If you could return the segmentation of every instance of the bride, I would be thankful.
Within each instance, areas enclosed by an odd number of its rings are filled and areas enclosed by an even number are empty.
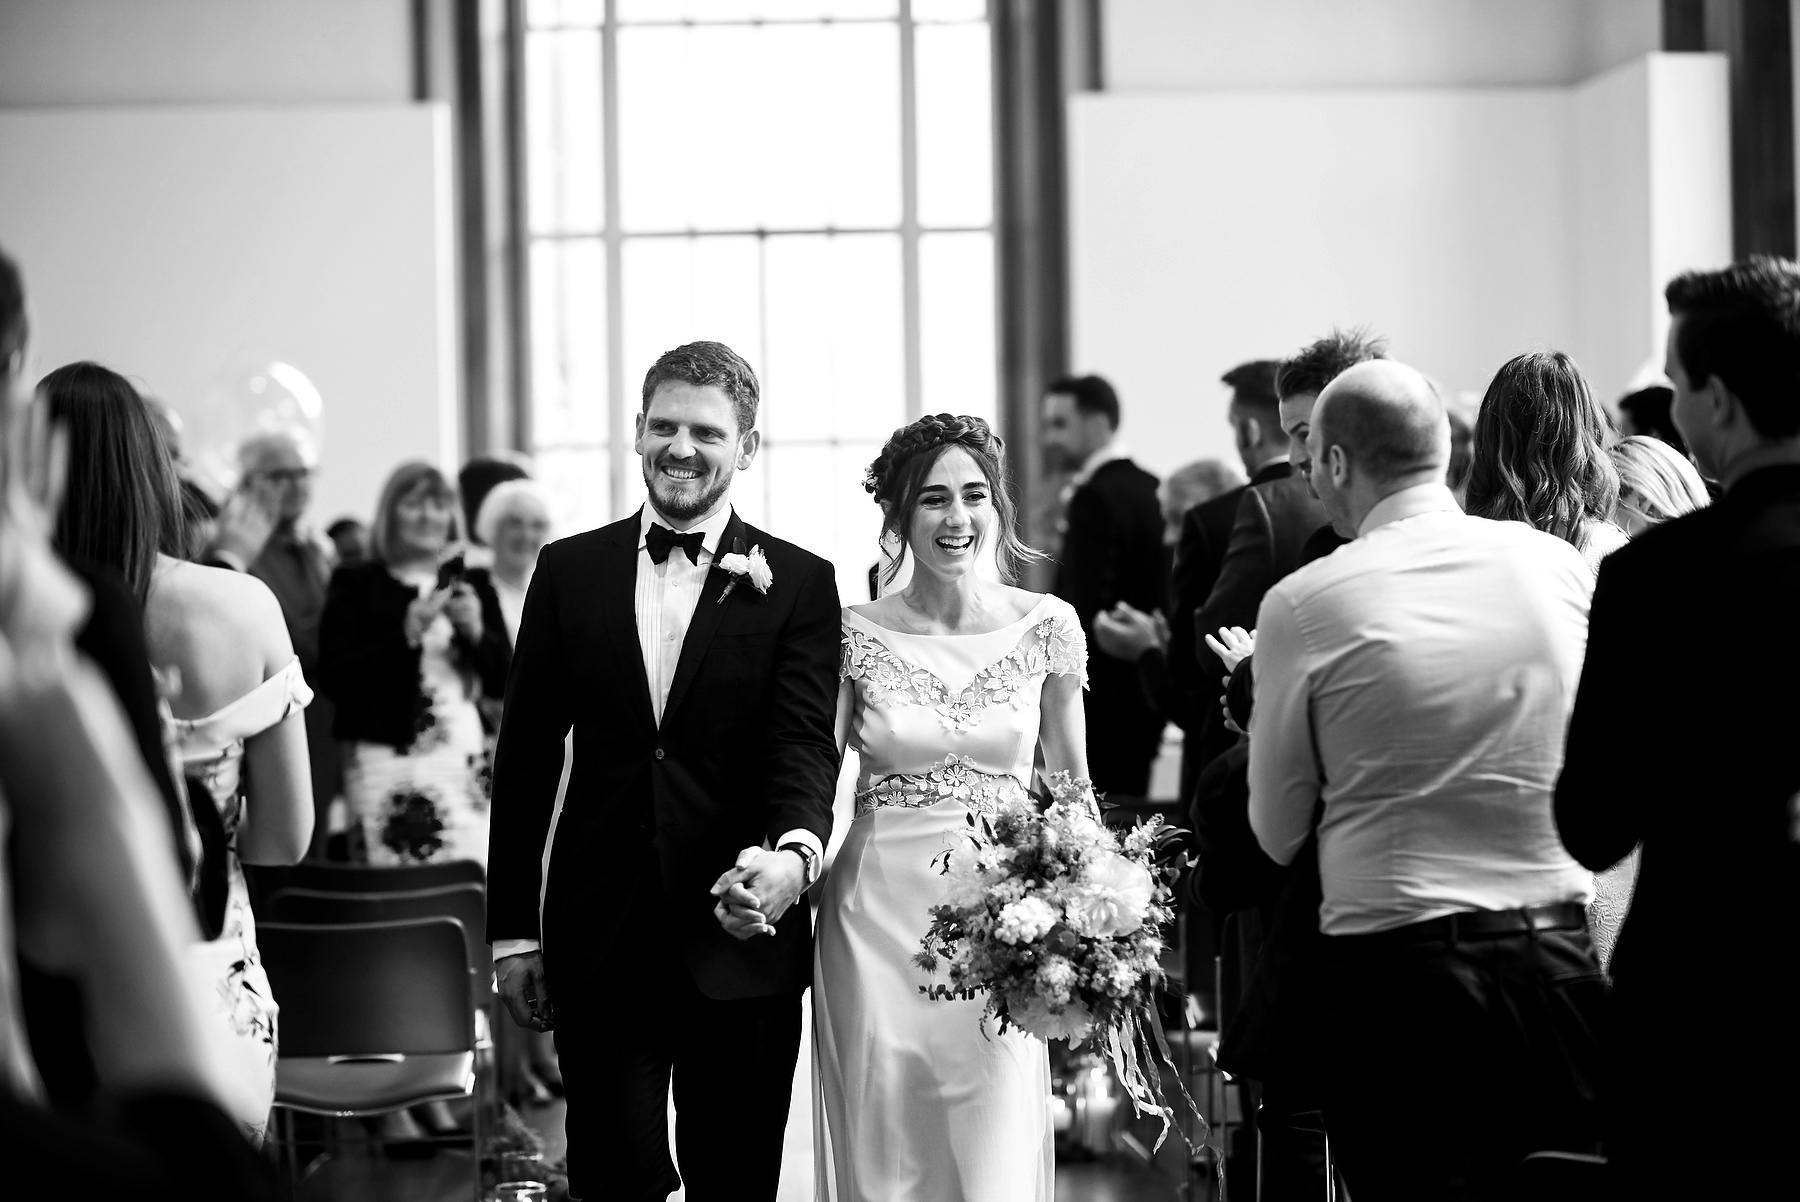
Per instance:
[[[982,1029],[983,997],[960,994],[911,963],[944,885],[935,856],[966,845],[971,816],[1029,788],[1035,767],[1087,777],[1081,690],[1085,682],[1086,647],[1075,613],[1064,601],[1005,584],[1033,553],[1019,541],[1004,472],[1002,440],[980,418],[937,415],[896,431],[870,469],[865,484],[884,511],[883,536],[902,545],[888,579],[910,553],[914,572],[904,590],[843,611],[838,736],[861,756],[854,817],[819,896],[813,1005],[817,1092],[815,1122],[818,1196],[833,1202],[1049,1202],[1054,1175],[1047,1047],[1035,1037]]]

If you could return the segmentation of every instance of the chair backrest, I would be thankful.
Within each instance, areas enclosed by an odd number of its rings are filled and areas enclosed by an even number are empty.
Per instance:
[[[439,917],[402,922],[325,925],[258,924],[257,940],[275,1000],[280,1008],[280,1053],[289,1056],[420,1054],[470,1051],[476,1039],[463,933],[455,920]]]
[[[484,983],[491,975],[491,953],[484,936],[486,900],[483,886],[466,883],[442,887],[390,892],[342,892],[300,888],[283,888],[270,896],[264,910],[269,919],[276,922],[313,925],[392,922],[444,916],[456,920],[463,929],[468,966]]]
[[[337,892],[363,893],[412,891],[463,884],[485,885],[485,868],[475,860],[446,860],[426,864],[403,866],[351,865],[307,861],[282,870],[278,879],[270,882],[272,889],[298,888]]]

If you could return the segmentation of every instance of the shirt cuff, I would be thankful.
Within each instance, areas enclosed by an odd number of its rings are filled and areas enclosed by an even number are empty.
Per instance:
[[[536,953],[542,949],[539,940],[525,939],[496,940],[492,946],[492,956],[495,961],[511,956],[529,953]]]
[[[798,828],[785,833],[775,841],[773,848],[777,849],[786,843],[799,843],[808,847],[813,853],[817,861],[823,861],[823,848],[818,839],[811,831]]]

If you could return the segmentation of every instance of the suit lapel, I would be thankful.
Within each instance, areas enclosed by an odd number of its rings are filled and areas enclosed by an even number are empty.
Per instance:
[[[629,712],[641,714],[649,724],[654,724],[654,712],[643,656],[641,637],[637,622],[635,592],[638,567],[637,538],[639,519],[636,515],[630,520],[615,524],[611,537],[603,544],[598,585],[598,607],[609,636],[606,641],[619,661],[614,679],[627,682]]]
[[[736,603],[738,590],[734,589],[731,597],[721,605],[718,598],[731,577],[718,564],[723,555],[732,552],[735,540],[745,539],[746,526],[734,510],[725,528],[686,634],[663,713],[663,725],[667,725],[670,717],[677,709],[693,679],[703,658],[727,611]]]

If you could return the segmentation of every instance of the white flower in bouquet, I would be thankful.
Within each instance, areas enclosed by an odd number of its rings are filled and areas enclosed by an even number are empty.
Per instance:
[[[1065,956],[1050,956],[1040,962],[1037,969],[1038,991],[1049,1000],[1061,1004],[1067,1003],[1077,982],[1078,975],[1074,966]]]
[[[1115,853],[1104,853],[1093,858],[1087,865],[1087,882],[1068,901],[1068,923],[1079,935],[1100,937],[1131,934],[1140,928],[1156,893],[1155,879],[1143,866]]]
[[[1056,910],[1040,898],[1027,896],[1006,905],[1000,912],[996,933],[1000,940],[1010,945],[1035,942],[1048,933],[1059,917]]]
[[[1079,1001],[1072,1001],[1064,1005],[1052,1005],[1034,998],[1020,1001],[1014,1009],[1013,1020],[1023,1029],[1047,1039],[1068,1039],[1076,1046],[1092,1032],[1093,1016]]]

